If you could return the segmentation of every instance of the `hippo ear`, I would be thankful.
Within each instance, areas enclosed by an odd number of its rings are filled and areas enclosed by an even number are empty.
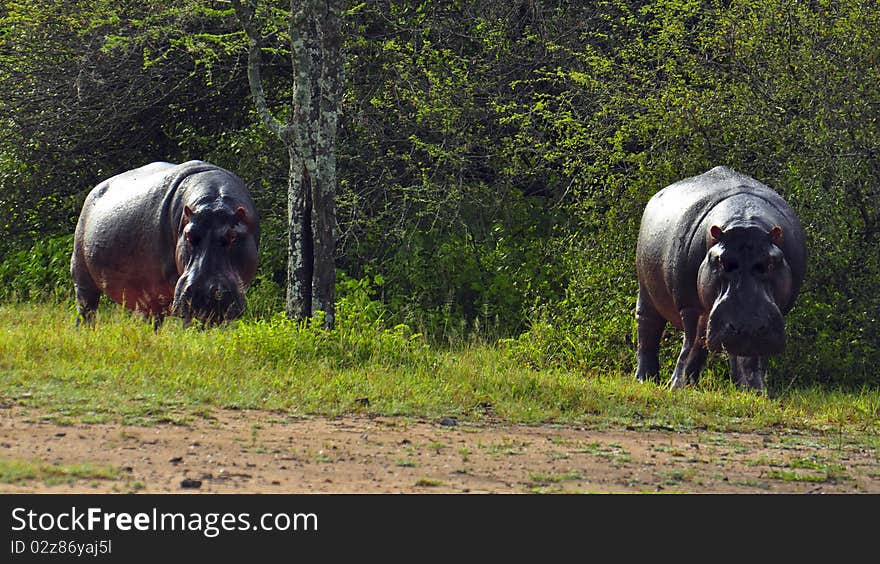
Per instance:
[[[248,215],[247,211],[243,206],[239,206],[235,212],[235,216],[237,221],[251,227],[252,223],[251,219]]]
[[[722,228],[716,225],[712,225],[709,231],[710,238],[709,245],[710,247],[718,243],[721,239],[722,233]]]
[[[769,233],[769,236],[772,243],[777,246],[781,246],[783,239],[782,228],[777,225],[772,228]]]

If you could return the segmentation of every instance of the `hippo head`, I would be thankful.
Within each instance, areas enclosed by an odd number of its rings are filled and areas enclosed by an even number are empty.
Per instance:
[[[243,205],[231,206],[223,205],[185,206],[182,214],[176,250],[177,271],[180,275],[175,288],[172,311],[186,321],[194,317],[206,324],[214,324],[238,318],[243,314],[245,306],[245,289],[256,273],[257,235],[256,218]]]
[[[785,347],[785,333],[783,313],[791,296],[792,275],[782,249],[783,230],[778,226],[768,229],[758,226],[731,226],[724,229],[716,225],[710,228],[707,239],[708,251],[699,269],[698,282],[699,297],[705,311],[709,312],[707,328],[707,343],[710,350],[726,350],[732,357],[757,357],[780,353]]]

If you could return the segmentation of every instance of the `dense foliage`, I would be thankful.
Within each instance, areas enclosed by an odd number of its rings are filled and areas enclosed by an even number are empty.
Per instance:
[[[347,60],[340,145],[338,240],[339,292],[366,291],[390,324],[405,323],[437,340],[471,335],[512,338],[511,350],[533,364],[561,363],[585,369],[630,371],[634,368],[635,238],[642,208],[653,193],[671,182],[723,163],[773,186],[793,204],[809,234],[810,261],[804,291],[788,319],[790,348],[774,362],[770,386],[815,383],[878,384],[880,292],[880,163],[877,131],[880,103],[880,9],[869,0],[672,0],[628,2],[386,0],[350,4],[344,18]],[[143,2],[46,0],[27,2],[3,0],[0,9],[0,296],[30,298],[48,293],[68,297],[65,268],[78,208],[90,187],[107,176],[153,160],[205,159],[234,170],[248,181],[265,219],[260,275],[249,296],[252,315],[269,315],[282,307],[287,154],[252,114],[245,73],[246,43],[229,4],[222,1]],[[262,15],[278,27],[265,52],[267,93],[281,110],[291,95],[283,2]],[[671,331],[663,358],[671,362],[681,334]]]

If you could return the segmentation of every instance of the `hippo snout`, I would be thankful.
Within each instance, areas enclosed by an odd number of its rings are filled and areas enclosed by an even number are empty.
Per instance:
[[[748,357],[774,355],[781,353],[784,349],[786,340],[784,321],[782,314],[776,305],[770,300],[759,301],[754,299],[745,300],[736,298],[723,297],[716,302],[709,316],[706,337],[707,348],[712,351],[724,350],[731,355]]]
[[[235,284],[216,281],[201,284],[200,285],[181,278],[173,307],[179,316],[195,318],[207,323],[220,323],[241,317],[245,309],[245,300],[243,292]]]
[[[748,357],[774,355],[781,353],[784,349],[786,340],[784,327],[781,323],[774,323],[738,324],[727,321],[714,323],[710,322],[707,333],[707,347],[712,351],[724,350],[730,355]]]

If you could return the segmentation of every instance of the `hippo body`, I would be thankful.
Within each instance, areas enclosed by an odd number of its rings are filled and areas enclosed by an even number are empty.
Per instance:
[[[730,356],[731,377],[739,387],[763,389],[768,355],[782,352],[785,342],[784,315],[793,307],[805,273],[807,256],[804,232],[798,218],[784,199],[770,188],[750,177],[720,166],[703,174],[677,182],[657,192],[648,203],[643,213],[637,245],[636,257],[639,291],[636,312],[638,331],[638,379],[657,378],[659,371],[658,351],[663,330],[667,321],[685,332],[684,343],[670,383],[674,388],[697,380],[709,350],[725,350]]]
[[[129,309],[153,318],[158,328],[165,316],[174,315],[182,318],[187,326],[193,317],[209,324],[239,317],[244,311],[246,289],[256,273],[259,238],[259,217],[244,182],[231,172],[203,161],[190,161],[182,164],[156,162],[116,175],[95,186],[86,198],[75,231],[71,267],[80,321],[92,321],[101,293]]]

